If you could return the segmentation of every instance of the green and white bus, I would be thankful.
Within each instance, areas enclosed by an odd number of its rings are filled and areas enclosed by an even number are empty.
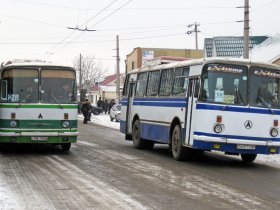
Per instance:
[[[24,62],[20,63],[12,63],[4,66],[1,70],[1,87],[0,110],[0,143],[44,143],[56,145],[61,145],[62,150],[66,151],[70,150],[71,144],[77,141],[78,130],[77,125],[78,110],[76,98],[76,74],[74,69],[70,67],[50,64],[43,62]]]

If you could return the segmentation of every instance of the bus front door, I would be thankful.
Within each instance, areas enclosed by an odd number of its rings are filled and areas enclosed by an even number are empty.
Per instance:
[[[185,131],[185,141],[184,145],[188,146],[192,146],[193,142],[193,131],[194,125],[193,125],[196,107],[197,100],[199,91],[199,87],[200,81],[199,83],[199,78],[193,78],[189,80],[188,90],[186,94],[187,102],[187,107],[185,125],[186,130]]]
[[[133,82],[131,82],[127,85],[129,85],[128,100],[127,102],[126,119],[126,134],[131,134],[132,132],[132,119],[133,121],[132,116],[133,118],[132,111],[133,103],[135,92],[135,83]]]

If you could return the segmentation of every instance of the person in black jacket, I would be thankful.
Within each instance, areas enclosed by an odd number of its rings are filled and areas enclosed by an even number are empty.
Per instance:
[[[109,112],[108,112],[110,115],[110,111],[112,107],[116,104],[114,100],[115,99],[112,99],[109,105]]]
[[[84,101],[81,108],[82,114],[83,112],[84,119],[83,123],[86,124],[87,124],[87,122],[89,119],[89,114],[91,114],[90,109],[91,111],[91,105],[89,101],[87,100],[89,99],[85,99],[85,103]]]

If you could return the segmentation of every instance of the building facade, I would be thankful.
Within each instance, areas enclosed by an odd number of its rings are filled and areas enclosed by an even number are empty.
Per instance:
[[[128,72],[132,70],[132,69],[141,68],[148,61],[158,57],[165,56],[169,56],[187,58],[202,58],[203,56],[203,50],[185,49],[178,49],[158,48],[144,48],[136,47],[132,52],[126,56],[126,71]]]
[[[222,37],[205,38],[204,43],[204,57],[234,57],[238,58],[243,56],[243,36],[220,36]],[[265,41],[269,37],[265,36],[250,36],[249,39],[249,48],[251,49]]]
[[[105,78],[102,82],[97,83],[90,88],[90,92],[88,96],[89,100],[95,107],[100,96],[103,101],[107,100],[109,101],[113,99],[115,100],[117,99],[116,80],[116,74],[113,75],[110,75]],[[120,74],[120,95],[122,95],[122,90],[125,78],[125,76],[124,74]]]

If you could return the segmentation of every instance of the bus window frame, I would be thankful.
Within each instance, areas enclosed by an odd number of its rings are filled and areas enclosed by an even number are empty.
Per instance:
[[[180,67],[174,68],[174,74],[173,79],[172,90],[170,96],[174,98],[184,98],[186,96],[186,92],[188,89],[189,82],[190,76],[189,77],[190,70],[190,66],[184,66]],[[184,85],[187,78],[188,82],[183,93],[181,94],[174,94],[174,88],[176,77],[177,79],[180,78],[185,78]],[[176,76],[176,72],[177,68],[178,70],[182,69],[182,71],[180,76]],[[188,74],[184,75],[184,71],[188,72],[186,73]]]
[[[160,78],[158,92],[158,97],[162,97],[162,98],[166,97],[170,97],[172,94],[174,80],[175,72],[174,68],[169,68],[167,69],[161,69]],[[163,71],[170,71],[172,73],[171,86],[170,93],[166,95],[161,95],[160,90],[161,90],[162,80]]]
[[[153,71],[149,71],[148,77],[146,85],[146,92],[145,96],[148,97],[157,97],[159,94],[159,87],[161,80],[161,70],[157,70]],[[157,89],[156,93],[154,94],[148,95],[148,88],[150,83],[148,82],[150,82],[150,78],[152,73],[159,73],[157,76],[158,80],[156,89]]]
[[[135,92],[134,96],[137,97],[141,98],[146,96],[147,88],[148,81],[149,77],[149,72],[147,71],[143,72],[139,72],[137,75],[137,78],[135,82]],[[146,80],[146,84],[144,88],[143,94],[142,95],[138,95],[137,93],[138,85],[141,83],[138,81],[145,81],[143,80],[139,80],[139,75],[140,75],[142,74],[146,74],[147,76]]]

